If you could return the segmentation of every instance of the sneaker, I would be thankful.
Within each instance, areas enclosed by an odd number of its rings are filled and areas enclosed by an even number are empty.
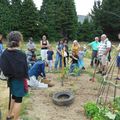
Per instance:
[[[85,67],[82,67],[82,70],[85,70]]]
[[[106,72],[104,72],[103,71],[102,76],[105,76],[106,74]]]
[[[41,83],[36,87],[39,88],[48,88],[48,84]]]
[[[102,74],[102,71],[97,71],[96,74]]]

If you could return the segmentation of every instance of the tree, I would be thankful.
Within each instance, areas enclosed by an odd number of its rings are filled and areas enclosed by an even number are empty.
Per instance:
[[[21,15],[22,1],[20,0],[11,0],[11,6],[10,4],[11,12],[11,26],[12,28],[10,29],[15,30],[19,30],[20,29],[21,19]]]
[[[102,18],[101,25],[103,28],[104,32],[108,34],[110,37],[110,38],[115,39],[117,38],[117,35],[120,30],[120,0],[114,0],[116,1],[112,0],[103,0],[102,7]]]
[[[117,39],[117,35],[120,30],[120,6],[119,8],[120,4],[120,0],[103,0],[103,1],[101,4],[99,0],[97,3],[96,1],[94,6],[93,9],[92,14],[92,18],[96,26],[100,26],[104,32],[105,33],[112,39]]]
[[[28,38],[28,37],[32,36],[33,37],[37,37],[39,33],[38,31],[39,31],[38,25],[39,21],[39,18],[38,11],[33,1],[34,0],[24,0],[22,4],[21,15],[21,23],[22,23],[20,28],[21,28],[22,33],[23,31],[24,36]]]
[[[61,0],[58,1],[56,0],[56,8],[57,10],[55,16],[56,14],[56,28],[57,32],[59,32],[61,36],[65,37],[69,39],[76,39],[78,24],[78,20],[76,12],[74,0],[63,0],[65,1]]]
[[[77,35],[78,35],[78,40],[81,41],[93,41],[94,37],[98,36],[99,37],[103,32],[100,27],[96,27],[93,21],[88,19],[89,18],[86,18],[83,23],[84,24],[79,23],[79,27]]]
[[[43,0],[43,4],[41,8],[40,15],[41,13],[41,17],[43,21],[42,22],[45,29],[46,27],[45,31],[47,32],[48,36],[52,36],[57,39],[61,38],[62,37],[66,37],[70,39],[75,39],[76,37],[78,22],[76,11],[75,7],[74,0],[58,0],[60,1],[56,0]]]
[[[43,5],[42,3],[41,9],[39,13],[40,17],[39,16],[39,20],[41,24],[40,25],[41,30],[42,29],[41,33],[42,35],[45,34],[50,38],[48,39],[54,40],[55,40],[55,39],[57,35],[57,33],[55,29],[56,24],[55,21],[56,17],[55,19],[55,13],[56,9],[55,11],[55,5],[54,0],[43,0]]]
[[[11,29],[11,25],[9,21],[11,21],[10,10],[10,5],[8,0],[0,0],[0,32],[4,34],[5,36]]]

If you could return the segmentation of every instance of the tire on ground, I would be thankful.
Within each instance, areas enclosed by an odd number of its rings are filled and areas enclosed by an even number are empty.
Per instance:
[[[64,92],[60,92],[53,94],[53,98],[51,99],[53,99],[53,103],[60,106],[67,106],[73,103],[74,99],[74,96],[72,92],[68,91],[62,91]],[[63,97],[67,97],[64,99],[59,99]]]

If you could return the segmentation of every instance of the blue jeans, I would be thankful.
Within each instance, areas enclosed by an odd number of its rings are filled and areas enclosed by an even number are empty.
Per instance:
[[[62,56],[57,53],[56,56],[55,64],[55,68],[56,70],[59,62],[59,67],[62,68]]]

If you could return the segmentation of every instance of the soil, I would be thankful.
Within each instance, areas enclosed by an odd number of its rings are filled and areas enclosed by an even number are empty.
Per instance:
[[[61,86],[60,75],[59,73],[48,73],[47,76],[48,79],[52,81],[51,82],[55,84],[55,86],[47,89],[42,89],[36,90],[30,89],[30,91],[29,91],[31,94],[29,100],[30,98],[30,101],[27,106],[25,115],[22,117],[27,118],[24,120],[87,120],[87,119],[84,114],[84,109],[83,107],[86,102],[93,101],[95,102],[97,98],[98,91],[100,83],[96,81],[94,82],[89,81],[90,77],[91,78],[90,74],[84,72],[78,77],[76,77],[68,76],[68,78],[64,80],[64,86]],[[52,97],[53,93],[58,92],[60,91],[71,91],[74,93],[75,97],[74,103],[69,106],[59,106],[55,105],[52,101]],[[2,105],[1,109],[5,112],[7,111],[3,110],[5,109],[7,104],[3,106],[3,104],[7,103],[8,93],[8,89],[6,89],[6,83],[0,81],[0,105]],[[86,67],[86,71],[92,71],[94,70],[90,68],[88,64]],[[113,89],[110,89],[109,92],[111,95],[112,97],[113,95]],[[89,59],[88,62],[86,63],[90,63]],[[4,106],[5,108],[3,109]]]

